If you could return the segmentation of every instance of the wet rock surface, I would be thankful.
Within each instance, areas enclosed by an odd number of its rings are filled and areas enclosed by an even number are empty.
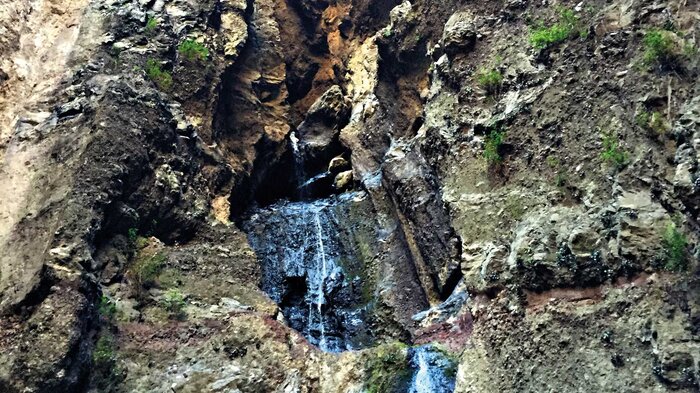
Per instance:
[[[698,390],[699,335],[698,258],[699,167],[698,4],[690,0],[564,3],[367,0],[327,1],[223,0],[40,0],[0,5],[0,392],[579,392],[693,392]]]

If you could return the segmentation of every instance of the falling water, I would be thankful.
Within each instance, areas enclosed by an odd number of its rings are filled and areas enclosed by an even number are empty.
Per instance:
[[[357,256],[354,246],[348,247],[354,240],[348,234],[354,231],[357,224],[349,220],[343,212],[367,204],[365,192],[348,192],[341,195],[318,199],[310,199],[304,184],[316,178],[305,175],[302,148],[293,132],[290,136],[290,144],[294,157],[296,179],[298,183],[298,201],[280,201],[270,206],[255,210],[244,226],[252,245],[262,262],[262,288],[278,304],[289,325],[304,334],[309,341],[325,351],[336,352],[363,346],[371,337],[363,323],[367,300],[362,299],[362,284],[357,275],[362,262]],[[347,268],[354,272],[351,276]]]
[[[409,393],[434,393],[435,391],[432,378],[427,360],[425,351],[417,351],[417,356],[418,369],[416,373],[412,384]]]
[[[318,210],[314,214],[314,218],[316,230],[316,236],[318,243],[318,254],[321,260],[320,266],[320,279],[317,281],[318,285],[316,299],[317,297],[316,305],[319,321],[320,338],[319,339],[319,347],[323,350],[328,350],[325,334],[325,327],[322,308],[325,301],[325,293],[324,284],[328,276],[328,270],[327,261],[323,239],[323,233]]]
[[[414,371],[413,377],[409,388],[408,393],[453,393],[455,385],[455,377],[456,365],[454,360],[450,359],[441,351],[430,345],[426,345],[411,349],[410,358],[410,364]]]

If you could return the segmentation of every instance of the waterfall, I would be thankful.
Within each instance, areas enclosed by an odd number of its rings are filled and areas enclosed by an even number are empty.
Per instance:
[[[435,393],[431,372],[426,357],[426,351],[417,351],[417,357],[418,369],[413,380],[409,393]]]
[[[320,220],[319,212],[317,210],[314,214],[314,219],[316,231],[316,236],[318,243],[318,255],[321,261],[319,278],[316,284],[316,306],[318,314],[320,335],[319,342],[319,347],[323,350],[328,350],[325,334],[325,327],[322,308],[325,301],[325,292],[324,285],[325,281],[328,276],[328,266],[323,239],[323,231]]]
[[[363,347],[372,342],[372,334],[364,324],[369,301],[363,296],[361,275],[365,268],[354,237],[359,227],[356,216],[360,217],[369,210],[370,203],[365,192],[357,191],[315,199],[311,198],[304,186],[308,181],[304,168],[303,148],[293,132],[290,136],[290,144],[294,157],[296,179],[299,186],[296,201],[281,200],[272,205],[253,210],[249,218],[243,225],[251,244],[261,261],[262,275],[261,287],[279,306],[289,326],[303,334],[311,343],[328,352],[336,352]],[[365,237],[378,238],[374,233]]]
[[[453,393],[455,386],[455,382],[456,364],[455,360],[451,359],[443,352],[431,345],[424,345],[419,347],[413,348],[409,351],[410,359],[410,365],[414,372],[408,392],[409,393]]]

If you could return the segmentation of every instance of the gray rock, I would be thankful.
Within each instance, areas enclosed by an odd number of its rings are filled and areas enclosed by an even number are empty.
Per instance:
[[[477,36],[476,27],[474,21],[474,17],[470,12],[462,11],[454,14],[450,17],[445,25],[442,38],[442,45],[446,53],[453,55],[457,53],[471,50],[475,45]]]

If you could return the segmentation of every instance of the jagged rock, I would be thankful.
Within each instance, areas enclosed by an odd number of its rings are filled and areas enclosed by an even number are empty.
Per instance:
[[[334,157],[330,162],[328,168],[328,172],[335,174],[348,170],[350,167],[350,163],[342,157]]]
[[[335,178],[333,183],[333,187],[337,190],[346,190],[352,186],[353,178],[353,172],[350,170],[344,171],[337,174]]]
[[[306,115],[305,119],[299,126],[297,130],[300,145],[305,155],[307,155],[306,161],[311,162],[335,155],[338,151],[338,138],[341,128],[346,124],[349,113],[349,108],[342,91],[340,87],[336,85],[328,89],[311,107]]]
[[[454,14],[450,17],[445,25],[441,41],[442,48],[450,55],[454,55],[461,52],[465,52],[470,50],[475,46],[477,33],[473,14],[467,11],[461,11]]]

